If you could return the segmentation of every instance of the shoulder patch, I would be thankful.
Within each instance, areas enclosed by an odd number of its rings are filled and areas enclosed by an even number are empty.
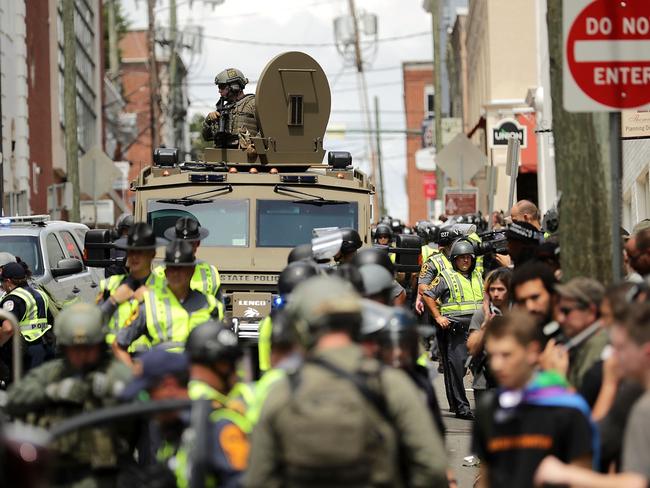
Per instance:
[[[432,288],[436,286],[440,283],[442,277],[438,276],[432,281],[431,285],[431,289]]]
[[[136,320],[139,315],[139,307],[134,307],[134,308],[131,314],[125,321],[122,327],[126,328],[127,327],[128,327]]]
[[[250,448],[249,443],[244,433],[234,424],[229,423],[224,425],[219,434],[219,443],[230,465],[236,470],[242,471],[246,469]]]
[[[13,311],[14,307],[14,303],[13,300],[6,300],[3,305],[3,309],[7,311]]]

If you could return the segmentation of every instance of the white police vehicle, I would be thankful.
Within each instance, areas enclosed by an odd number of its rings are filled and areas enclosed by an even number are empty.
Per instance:
[[[84,237],[89,228],[83,224],[60,221],[51,221],[47,215],[4,217],[0,218],[0,250],[12,254],[27,263],[33,274],[33,279],[47,290],[49,294],[61,304],[74,300],[93,301],[98,291],[98,285],[104,274],[100,270],[86,266],[83,261]]]

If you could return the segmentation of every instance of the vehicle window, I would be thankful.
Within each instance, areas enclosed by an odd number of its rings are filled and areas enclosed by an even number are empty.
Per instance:
[[[69,256],[83,261],[83,257],[81,251],[78,246],[77,242],[75,240],[73,235],[68,231],[61,231],[60,235],[62,239]]]
[[[50,268],[56,268],[60,260],[65,259],[65,255],[59,243],[54,234],[49,234],[46,239],[46,243],[48,258]]]
[[[257,247],[292,247],[311,242],[313,229],[328,227],[350,227],[356,229],[358,220],[358,207],[356,202],[333,205],[324,205],[320,206],[286,200],[257,200]]]
[[[44,274],[44,268],[42,258],[42,254],[40,250],[39,241],[37,236],[31,236],[6,234],[0,236],[0,250],[10,253],[19,258],[27,264],[32,272],[34,276],[40,276]]]
[[[249,243],[249,200],[227,200],[223,199],[207,203],[196,204],[191,206],[176,205],[149,200],[147,220],[153,227],[156,236],[162,237],[166,229],[174,226],[177,218],[190,216],[199,221],[200,225],[209,231],[209,235],[201,242],[201,246],[224,247],[247,247]]]

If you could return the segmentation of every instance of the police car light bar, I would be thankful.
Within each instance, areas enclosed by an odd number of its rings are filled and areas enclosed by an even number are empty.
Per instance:
[[[12,216],[4,217],[0,218],[0,225],[9,225],[13,223],[23,223],[42,224],[50,220],[50,216],[46,214],[41,215],[25,216]]]

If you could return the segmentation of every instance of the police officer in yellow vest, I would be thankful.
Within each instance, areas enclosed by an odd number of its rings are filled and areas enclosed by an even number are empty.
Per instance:
[[[272,313],[260,322],[258,342],[259,362],[260,371],[265,372],[271,368],[271,342],[274,319],[277,310],[282,309],[290,298],[290,294],[297,285],[309,278],[319,274],[319,270],[313,262],[304,260],[291,263],[280,273],[278,280],[278,288],[279,296]]]
[[[156,248],[166,245],[167,241],[156,237],[152,228],[148,223],[138,222],[130,227],[127,236],[119,239],[114,243],[115,248],[126,251],[126,265],[129,274],[119,274],[113,275],[100,282],[100,291],[97,297],[97,303],[108,318],[106,340],[108,344],[112,344],[119,329],[123,327],[132,314],[134,306],[142,301],[145,293],[157,285],[157,276],[152,271],[152,262],[155,256]],[[151,346],[145,336],[131,345],[128,352],[139,352],[147,349]]]
[[[188,393],[191,400],[210,400],[215,410],[213,417],[215,422],[225,421],[235,427],[232,432],[241,442],[243,461],[247,460],[248,446],[245,435],[249,434],[252,429],[252,425],[245,415],[245,404],[234,391],[239,382],[237,364],[243,355],[236,334],[221,322],[212,320],[201,325],[191,332],[186,345],[186,353],[190,360],[190,378],[188,386]],[[243,470],[246,462],[240,463]]]
[[[446,347],[441,347],[441,352],[446,391],[449,405],[458,418],[467,419],[473,418],[465,392],[463,381],[468,353],[466,346],[469,324],[475,311],[481,308],[483,301],[483,280],[480,272],[475,269],[476,258],[473,245],[468,239],[463,238],[456,241],[451,247],[449,258],[453,266],[452,270],[444,269],[434,281],[431,288],[425,292],[423,299],[433,316],[437,326],[446,336]]]
[[[132,315],[118,332],[113,345],[114,354],[128,364],[133,364],[130,356],[127,351],[130,345],[140,337],[146,336],[153,346],[159,345],[172,352],[182,352],[189,333],[197,326],[213,318],[219,319],[223,318],[223,306],[211,295],[207,295],[190,288],[190,281],[194,271],[195,261],[191,244],[185,241],[173,241],[166,246],[165,261],[165,272],[166,280],[164,286],[155,287],[145,293],[142,302],[133,308]]]
[[[15,262],[10,262],[2,267],[0,278],[2,287],[6,294],[0,303],[0,308],[15,315],[21,333],[26,342],[23,359],[24,367],[28,370],[40,365],[54,357],[54,339],[51,330],[53,322],[53,318],[49,310],[49,299],[46,294],[28,285],[26,271],[22,264]],[[6,343],[13,334],[13,328],[2,327],[0,334],[0,346]],[[3,361],[7,366],[11,365],[11,344],[6,344],[2,348]]]
[[[201,226],[197,220],[191,217],[180,217],[174,226],[165,230],[164,237],[170,241],[177,240],[182,240],[188,242],[192,245],[193,254],[195,257],[201,241],[209,235],[209,231]],[[204,261],[197,260],[190,284],[191,288],[206,294],[214,296],[220,301],[220,276],[216,267]],[[158,266],[153,270],[159,277],[164,278],[165,266]]]

